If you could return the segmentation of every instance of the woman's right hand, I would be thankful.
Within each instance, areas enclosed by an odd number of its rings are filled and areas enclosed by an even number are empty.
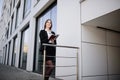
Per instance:
[[[50,43],[54,43],[55,41],[55,39],[51,39],[50,42]]]

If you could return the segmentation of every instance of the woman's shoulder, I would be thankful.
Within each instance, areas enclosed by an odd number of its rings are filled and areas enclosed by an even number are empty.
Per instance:
[[[46,30],[40,30],[40,32],[44,32]]]
[[[39,35],[47,34],[46,33],[46,31],[44,30],[40,30]]]
[[[55,34],[55,32],[53,31],[50,32],[53,34]]]
[[[47,32],[44,30],[40,30],[40,34],[41,33]]]

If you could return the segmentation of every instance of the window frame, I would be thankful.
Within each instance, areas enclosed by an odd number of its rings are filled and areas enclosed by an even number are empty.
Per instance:
[[[14,52],[15,49],[18,49],[14,47],[16,47],[16,44],[18,39],[17,34],[13,39],[13,45],[12,52],[12,56],[11,60],[12,58],[11,62],[11,66],[15,66],[15,62],[13,65],[13,58],[15,53]],[[17,54],[17,53],[16,52],[16,54]],[[16,57],[15,58],[16,60]]]
[[[34,43],[35,43],[34,47],[34,51],[35,54],[34,54],[33,58],[34,58],[33,61],[33,72],[35,72],[39,73],[40,72],[36,71],[36,60],[37,50],[37,44],[38,40],[37,42],[38,36],[37,38],[38,32],[37,34],[38,30],[37,32],[38,28],[38,22],[39,18],[40,18],[44,15],[51,10],[52,10],[53,7],[54,9],[55,5],[57,8],[57,1],[53,2],[49,7],[48,5],[48,8],[43,11],[36,19],[36,24],[37,24],[35,28],[35,38]],[[56,17],[57,17],[57,16],[56,15]],[[40,44],[39,43],[39,45],[40,45]]]
[[[31,11],[31,2],[32,0],[24,0],[23,20],[30,12]],[[30,1],[30,2],[27,2],[30,3],[30,5],[29,8],[28,8],[28,5],[26,1]],[[27,8],[28,8],[28,9]]]
[[[28,29],[29,30],[29,23],[21,30],[21,38],[20,38],[20,51],[19,52],[21,53],[19,54],[19,68],[21,68],[21,69],[26,69],[27,68],[27,63],[26,63],[26,67],[25,68],[22,67],[22,59],[23,59],[23,47],[24,47],[24,40],[25,38],[24,38],[25,37],[25,34],[24,33],[25,33],[25,31]],[[26,62],[28,62],[26,61]],[[23,39],[24,38],[24,39]]]
[[[15,26],[15,30],[20,24],[20,13],[19,15],[20,11],[20,7],[21,3],[19,0],[17,7],[16,8],[16,19]]]

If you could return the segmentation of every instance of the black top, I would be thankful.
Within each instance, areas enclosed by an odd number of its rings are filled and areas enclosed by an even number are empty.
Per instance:
[[[51,44],[53,43],[49,43],[49,41],[47,31],[43,30],[41,30],[39,35],[41,43],[41,47],[40,49],[43,55],[44,46],[42,46],[43,43]],[[45,59],[49,60],[53,60],[55,58],[52,56],[55,56],[56,48],[55,47],[47,46],[46,49],[46,55],[49,56]],[[52,31],[51,33],[55,35],[56,34]],[[56,40],[55,39],[54,44],[56,44]]]

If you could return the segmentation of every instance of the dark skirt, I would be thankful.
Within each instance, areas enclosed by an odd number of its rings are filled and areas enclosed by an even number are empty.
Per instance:
[[[55,61],[55,57],[56,53],[55,55],[56,52],[56,48],[55,47],[47,46],[46,49],[46,61],[50,60]],[[44,55],[44,50],[42,50],[42,55]]]

